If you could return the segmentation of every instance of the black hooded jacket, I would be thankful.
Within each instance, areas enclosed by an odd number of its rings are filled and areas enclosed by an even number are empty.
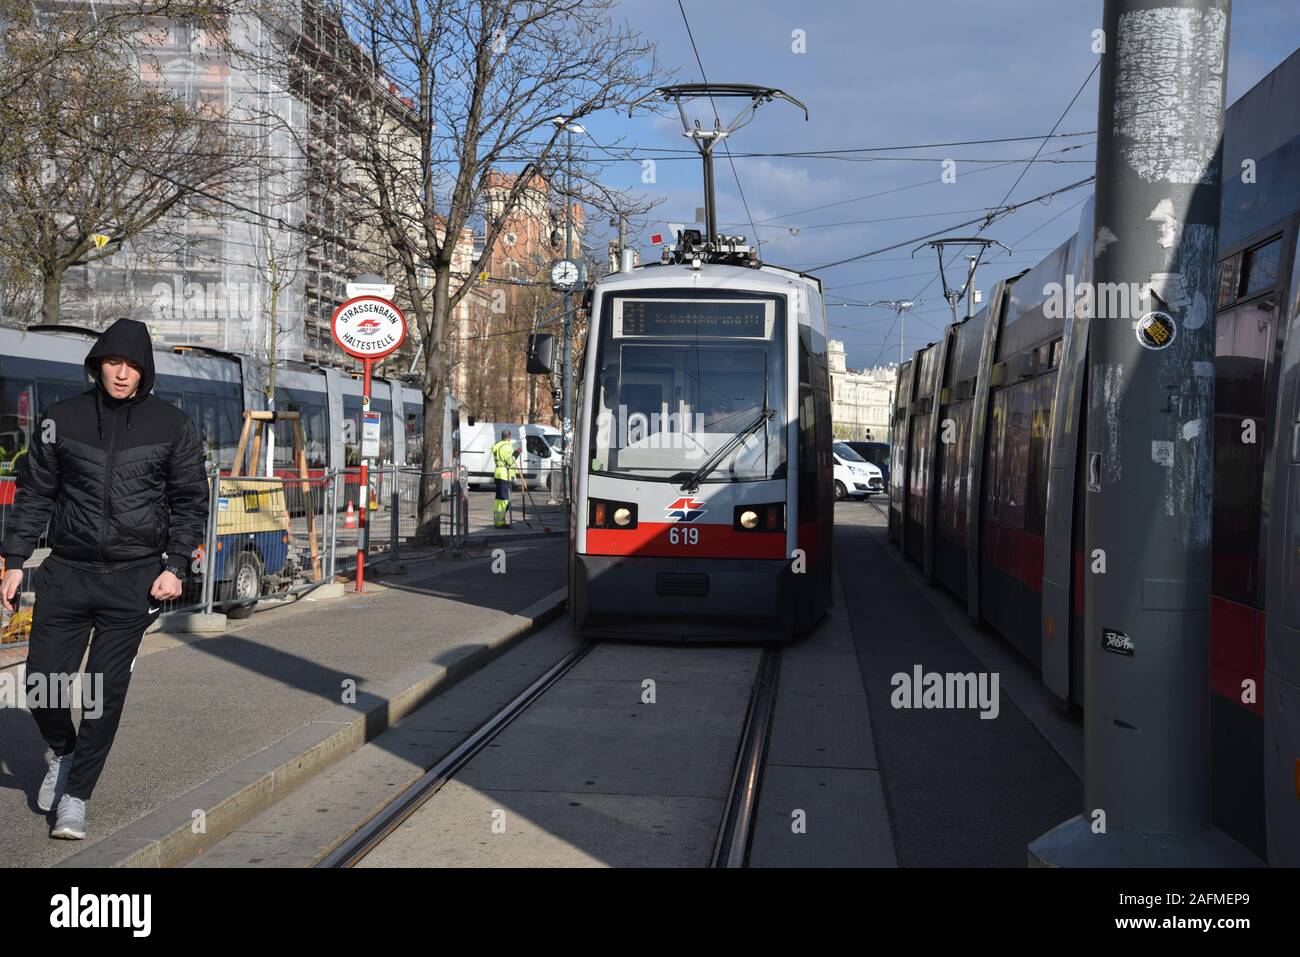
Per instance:
[[[94,388],[50,405],[44,413],[17,470],[17,491],[1,549],[6,569],[20,568],[32,552],[48,520],[51,554],[65,563],[103,573],[157,561],[165,551],[170,565],[185,571],[204,536],[208,494],[204,456],[194,422],[180,409],[150,394],[155,378],[152,343],[145,324],[122,317],[100,336],[84,360],[87,372],[95,381]],[[106,356],[124,357],[143,370],[139,387],[131,399],[115,400],[100,385],[100,358]]]

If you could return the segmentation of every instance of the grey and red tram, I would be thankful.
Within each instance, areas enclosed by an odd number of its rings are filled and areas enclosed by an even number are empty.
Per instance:
[[[1210,685],[1212,804],[1215,825],[1271,864],[1300,865],[1300,130],[1293,105],[1300,96],[1299,50],[1228,110],[1225,131],[1216,331]],[[902,364],[893,415],[889,534],[906,556],[965,603],[968,614],[994,628],[1041,672],[1044,685],[1063,701],[1084,709],[1084,517],[1087,500],[1078,468],[1086,425],[1087,316],[1072,317],[1070,288],[1091,281],[1093,223],[1090,202],[1084,208],[1077,233],[1035,267],[995,287],[985,307]],[[1255,161],[1258,175],[1249,183],[1226,171],[1241,170],[1243,158]],[[1058,288],[1065,290],[1066,318],[1048,304]],[[939,424],[951,420],[956,441],[938,441]]]
[[[746,641],[789,638],[809,628],[829,608],[833,512],[830,409],[823,294],[819,279],[759,262],[738,239],[731,239],[728,256],[691,252],[689,232],[683,245],[665,250],[665,261],[609,275],[593,284],[585,364],[574,441],[574,497],[569,574],[571,615],[578,630],[593,636],[686,641]]]

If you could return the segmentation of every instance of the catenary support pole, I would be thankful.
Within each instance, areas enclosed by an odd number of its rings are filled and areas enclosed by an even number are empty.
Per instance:
[[[1088,356],[1087,447],[1080,480],[1085,482],[1085,781],[1083,813],[1030,844],[1030,864],[1053,866],[1185,866],[1252,863],[1248,851],[1212,827],[1210,802],[1209,667],[1215,276],[1230,0],[1106,0],[1099,105],[1094,251],[1096,279]]]
[[[567,289],[563,294],[563,345],[561,451],[564,474],[564,501],[568,503],[570,486],[569,475],[572,467],[574,415],[574,365],[573,348],[574,324],[573,295]],[[566,127],[568,161],[565,221],[565,260],[573,260],[572,242],[573,234],[573,159],[572,130]]]

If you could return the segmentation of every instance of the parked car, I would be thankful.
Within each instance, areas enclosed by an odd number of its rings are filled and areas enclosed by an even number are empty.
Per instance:
[[[884,483],[887,487],[889,482],[890,447],[888,443],[872,441],[845,441],[844,443],[866,461],[876,466],[881,472]]]
[[[865,501],[872,494],[882,493],[885,487],[882,474],[879,468],[866,461],[844,442],[835,442],[832,446],[834,469],[834,494],[837,501],[850,497],[862,497]]]

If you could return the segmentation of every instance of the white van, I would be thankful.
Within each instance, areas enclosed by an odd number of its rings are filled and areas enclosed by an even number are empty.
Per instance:
[[[527,424],[522,427],[524,440],[524,448],[521,457],[521,468],[529,489],[549,489],[553,473],[558,476],[562,469],[559,445],[560,431],[552,426],[532,424]]]
[[[510,430],[512,446],[522,452],[515,463],[529,489],[546,489],[551,468],[559,468],[559,454],[550,445],[545,431],[552,427],[510,423],[477,421],[466,417],[460,423],[461,462],[468,474],[468,483],[471,488],[494,488],[494,466],[491,455],[491,447],[500,440],[503,430]]]
[[[843,442],[834,442],[832,446],[834,469],[834,493],[836,502],[847,497],[862,497],[865,501],[872,494],[884,493],[883,475],[878,467],[866,461]]]

